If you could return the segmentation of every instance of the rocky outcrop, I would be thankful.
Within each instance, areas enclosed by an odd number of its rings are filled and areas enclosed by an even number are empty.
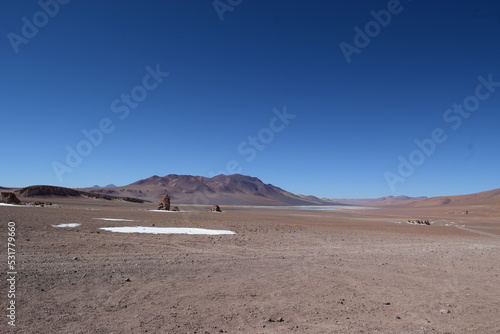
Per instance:
[[[21,202],[14,193],[10,192],[1,192],[0,195],[0,201],[1,203],[10,204],[17,204],[17,205],[21,204]]]
[[[211,211],[214,212],[222,212],[219,205],[213,205]]]
[[[31,186],[23,188],[19,190],[19,194],[24,197],[47,197],[51,196],[64,197],[77,197],[82,195],[82,192],[74,189],[62,187],[43,185],[34,185],[36,186]]]
[[[167,193],[166,195],[163,195],[159,203],[158,204],[158,210],[163,210],[170,211],[170,197]]]

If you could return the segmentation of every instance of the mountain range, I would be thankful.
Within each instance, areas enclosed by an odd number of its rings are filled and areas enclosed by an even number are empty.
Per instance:
[[[433,197],[429,198],[425,197],[389,196],[377,198],[357,199],[328,199],[295,194],[273,185],[264,183],[258,178],[239,174],[227,175],[218,175],[210,178],[199,176],[170,174],[162,177],[156,175],[124,186],[117,186],[110,184],[105,187],[94,187],[78,189],[74,189],[51,186],[32,186],[21,189],[7,188],[0,187],[0,189],[14,191],[22,197],[60,197],[77,196],[115,200],[122,200],[136,202],[158,202],[161,197],[166,194],[170,195],[172,204],[235,205],[250,205],[273,206],[354,205],[378,207],[424,207],[453,206],[457,207],[485,205],[500,209],[500,189],[464,195]]]
[[[426,196],[416,197],[412,197],[401,195],[403,196],[388,196],[376,198],[356,199],[330,199],[333,201],[351,205],[379,206],[394,206],[407,205],[414,202],[429,198]]]
[[[326,199],[321,199],[314,196],[297,195],[270,184],[266,184],[257,178],[238,174],[228,175],[218,175],[211,178],[200,176],[170,174],[162,177],[155,175],[121,187],[84,188],[88,192],[119,196],[133,197],[156,201],[166,194],[170,195],[172,203],[189,204],[214,204],[237,205],[274,205],[278,206],[289,205],[335,205],[339,203]]]

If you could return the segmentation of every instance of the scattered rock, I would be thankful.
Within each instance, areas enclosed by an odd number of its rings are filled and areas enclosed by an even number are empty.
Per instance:
[[[32,206],[41,207],[50,206],[53,204],[50,202],[46,202],[34,201],[36,202],[32,202],[28,203],[28,205]]]
[[[402,318],[400,316],[396,316],[396,319],[399,320]]]
[[[130,278],[126,278],[125,281],[126,282],[131,282]]]
[[[219,205],[213,205],[211,211],[214,212],[222,212]]]
[[[175,206],[170,210],[173,211],[180,211],[179,208],[180,207]]]
[[[280,317],[276,319],[276,322],[282,322],[285,320],[281,317]]]
[[[21,202],[13,192],[1,192],[0,197],[0,201],[1,203],[12,204],[17,204],[17,205],[21,204]]]
[[[449,211],[448,214],[458,214],[467,215],[471,212],[468,210],[464,210],[466,211]]]
[[[425,225],[431,225],[431,222],[428,220],[408,220],[407,222],[408,224]]]
[[[441,309],[439,312],[442,314],[448,314],[452,312],[448,309]]]
[[[166,195],[163,195],[159,203],[158,204],[158,210],[161,210],[170,211],[170,197],[167,193]]]

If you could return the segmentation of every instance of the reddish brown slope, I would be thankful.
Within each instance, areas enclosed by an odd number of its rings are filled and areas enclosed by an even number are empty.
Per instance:
[[[471,206],[482,205],[495,206],[500,206],[500,189],[493,190],[470,194],[463,195],[449,196],[434,197],[422,200],[416,202],[410,203],[410,206],[415,207],[444,206],[442,205],[453,206]]]
[[[89,192],[144,198],[157,201],[163,194],[170,194],[173,203],[196,204],[255,205],[334,205],[334,202],[311,196],[296,195],[273,185],[264,183],[258,178],[238,174],[228,175],[219,175],[209,178],[200,176],[182,175],[171,174],[163,177],[153,176],[133,183],[124,187],[108,188],[94,188],[88,189]]]

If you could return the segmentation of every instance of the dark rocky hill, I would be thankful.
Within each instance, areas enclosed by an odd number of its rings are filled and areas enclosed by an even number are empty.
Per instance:
[[[95,193],[69,188],[55,186],[43,185],[34,185],[36,186],[31,186],[20,189],[17,192],[20,196],[25,197],[84,197],[100,199],[109,200],[121,200],[130,202],[141,203],[149,202],[148,200],[135,198],[127,196],[117,196]]]

